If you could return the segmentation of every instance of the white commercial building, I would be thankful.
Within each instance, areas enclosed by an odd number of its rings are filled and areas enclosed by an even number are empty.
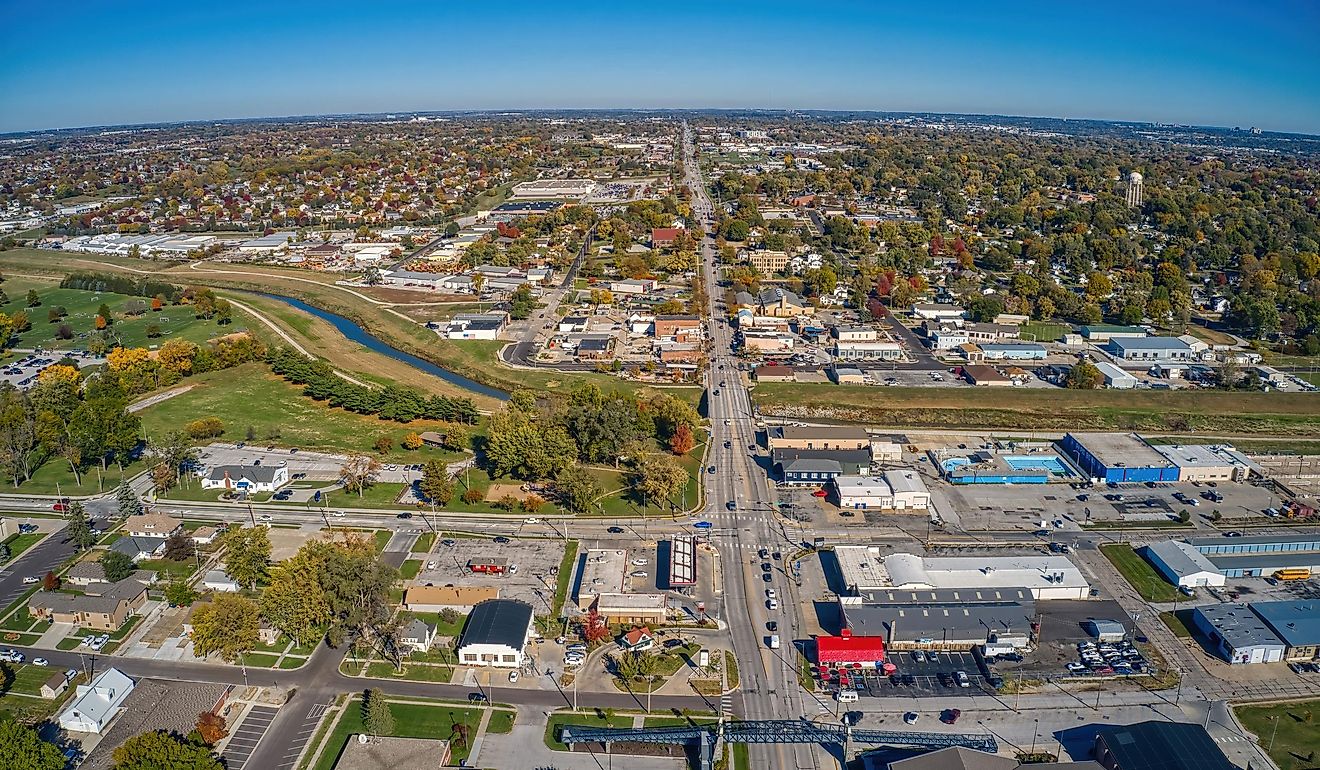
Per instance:
[[[1114,389],[1130,389],[1135,388],[1139,380],[1134,376],[1120,368],[1108,362],[1101,361],[1094,364],[1103,377],[1105,386]]]
[[[1230,445],[1153,445],[1154,449],[1168,459],[1179,470],[1178,481],[1245,481],[1254,473],[1264,477],[1264,469]]]
[[[100,734],[106,729],[117,715],[135,686],[133,680],[115,668],[109,668],[101,673],[89,684],[78,686],[74,698],[59,715],[57,721],[61,728],[69,731]]]
[[[1226,582],[1225,576],[1208,558],[1185,541],[1164,541],[1148,545],[1145,551],[1146,558],[1169,582],[1181,587],[1224,586]]]
[[[833,348],[833,354],[835,358],[847,360],[896,360],[902,358],[903,350],[899,343],[875,341],[871,342],[860,342],[838,341]]]
[[[516,199],[582,199],[594,192],[598,186],[594,181],[586,179],[544,179],[519,183],[512,187],[512,197]]]
[[[842,475],[832,479],[840,508],[852,510],[926,510],[929,506],[930,494],[918,473],[908,470],[891,470],[876,476]]]
[[[494,599],[478,603],[469,615],[457,648],[458,660],[464,665],[509,668],[521,668],[525,658],[525,647],[533,632],[533,607],[522,601],[503,599]]]
[[[892,554],[882,561],[892,588],[1009,588],[1022,587],[1030,590],[1035,600],[1062,599],[1087,599],[1090,595],[1090,586],[1080,571],[1065,556],[939,557],[926,557],[910,554]]]

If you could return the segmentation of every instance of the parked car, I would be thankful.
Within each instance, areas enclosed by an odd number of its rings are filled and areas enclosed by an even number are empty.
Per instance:
[[[519,679],[519,671],[515,670],[509,672],[508,679],[509,683],[516,683]]]
[[[911,725],[916,723],[919,719],[919,714],[915,712],[906,712],[903,716],[903,720],[905,724]]]
[[[943,710],[940,717],[940,721],[946,724],[951,725],[956,724],[962,713],[960,709],[954,708]]]
[[[33,659],[32,664],[36,666],[44,667],[49,666],[49,661],[43,657],[37,657]]]

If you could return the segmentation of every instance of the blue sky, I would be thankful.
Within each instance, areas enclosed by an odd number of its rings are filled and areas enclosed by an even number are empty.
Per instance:
[[[477,2],[378,0],[159,2],[0,0],[0,131],[177,120],[407,110],[609,107],[740,107],[937,111],[1164,121],[1320,133],[1320,4],[1312,0],[1033,2],[795,2],[723,0],[637,3],[582,0]]]

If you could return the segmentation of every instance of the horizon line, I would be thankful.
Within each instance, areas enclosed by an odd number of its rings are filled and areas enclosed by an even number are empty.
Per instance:
[[[387,116],[534,114],[551,113],[634,112],[643,113],[699,113],[742,112],[775,114],[848,113],[876,115],[944,116],[1002,118],[1088,123],[1120,124],[1172,128],[1212,129],[1226,131],[1248,131],[1257,127],[1249,127],[1092,117],[1071,117],[1052,115],[1020,115],[1000,113],[840,108],[702,107],[507,107],[502,108],[405,109],[370,112],[336,112],[181,119],[138,123],[92,124],[41,128],[0,132],[0,137],[8,138],[36,134],[116,129],[126,130],[165,126],[182,126],[211,123],[274,122],[324,118],[369,118]],[[1286,137],[1320,139],[1320,134],[1266,129],[1258,129],[1261,133]]]

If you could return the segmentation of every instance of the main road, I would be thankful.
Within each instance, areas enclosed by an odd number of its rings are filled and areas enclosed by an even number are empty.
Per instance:
[[[760,552],[787,554],[798,548],[775,510],[775,496],[763,469],[755,461],[758,443],[750,396],[734,355],[733,336],[718,296],[713,209],[697,162],[690,129],[685,122],[682,134],[684,166],[695,218],[706,231],[701,250],[707,292],[712,347],[707,376],[707,409],[711,425],[711,451],[708,456],[715,471],[706,475],[707,499],[705,518],[712,523],[711,542],[718,550],[723,587],[721,617],[728,625],[739,664],[741,709],[746,719],[792,719],[815,716],[823,710],[824,703],[809,702],[798,682],[798,656],[792,645],[798,637],[796,587],[781,568],[785,561],[760,557]],[[818,747],[794,744],[749,745],[752,767],[818,768],[822,757]],[[772,635],[787,642],[773,650],[768,641]],[[768,591],[776,591],[773,602]]]

